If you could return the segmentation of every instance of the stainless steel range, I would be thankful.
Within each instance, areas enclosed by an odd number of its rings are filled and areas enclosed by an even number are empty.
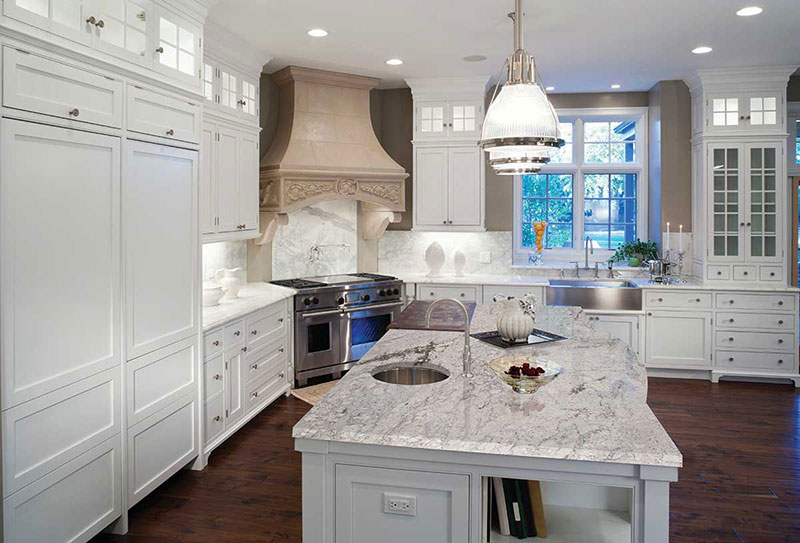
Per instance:
[[[363,356],[385,333],[388,326],[402,310],[403,282],[394,277],[367,273],[350,274],[272,281],[273,284],[292,288],[298,291],[295,297],[295,376],[298,386],[305,386],[309,378],[325,375],[339,376]]]

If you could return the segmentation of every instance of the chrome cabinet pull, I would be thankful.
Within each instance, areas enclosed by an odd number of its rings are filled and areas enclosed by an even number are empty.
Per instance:
[[[90,17],[86,19],[86,23],[90,25],[96,25],[97,21],[95,17],[94,16],[90,16]]]
[[[216,422],[220,422],[221,421],[221,417],[218,415],[216,416],[215,416],[213,420]]]
[[[784,323],[784,321],[783,320],[779,320],[778,323],[779,325],[783,325]]]
[[[284,319],[283,318],[279,318],[278,321],[279,323],[283,323],[284,321]]]
[[[169,136],[174,136],[175,133],[173,129],[170,129],[165,133]]]
[[[98,21],[95,26],[101,29],[104,28],[104,22],[102,19]]]
[[[659,302],[663,302],[663,298],[658,298],[657,302],[658,301]]]
[[[279,348],[278,352],[281,353],[283,353],[285,349],[282,347],[280,348]]]
[[[733,356],[732,358],[731,356],[729,359],[730,362],[733,362],[734,360]]]
[[[782,344],[784,341],[784,340],[779,338],[778,340],[778,344]]]
[[[165,53],[164,52],[164,48],[163,47],[159,47],[154,51],[161,54]]]
[[[247,352],[247,347],[245,346],[241,348],[242,352]]]
[[[219,374],[215,374],[213,377],[214,380],[220,380],[222,376]]]
[[[252,334],[254,336],[258,334],[258,331],[255,329],[251,331],[251,336]]]
[[[80,110],[78,108],[74,108],[68,112],[69,115],[77,118],[80,114]]]
[[[284,372],[282,372],[279,374],[279,378],[283,379],[285,375]]]
[[[778,364],[782,364],[784,363],[783,359],[779,359],[778,362]]]
[[[256,391],[251,394],[252,399],[253,398],[257,398],[258,396],[258,391]]]
[[[729,323],[733,323],[735,322],[733,318],[731,318],[730,320],[729,318]]]
[[[218,347],[220,344],[220,342],[221,341],[217,340],[213,342],[212,343],[213,346]]]
[[[256,371],[258,368],[258,364],[253,364],[251,367],[251,369],[252,371]]]
[[[234,336],[238,337],[239,335],[240,337],[241,332],[238,330],[234,332]]]
[[[778,303],[779,306],[782,306],[784,302],[781,300],[779,300]]]
[[[698,303],[702,302],[701,301],[700,297],[699,299],[698,297],[695,301]]]
[[[730,342],[733,342],[734,340],[734,338],[732,337],[730,337],[728,338]]]

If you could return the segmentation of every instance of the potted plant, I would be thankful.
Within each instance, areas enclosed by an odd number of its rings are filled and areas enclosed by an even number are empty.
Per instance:
[[[622,243],[617,249],[615,253],[608,261],[615,262],[627,261],[628,265],[632,267],[638,267],[648,260],[657,259],[658,255],[657,247],[654,241],[649,241],[645,242],[637,238],[635,241]]]

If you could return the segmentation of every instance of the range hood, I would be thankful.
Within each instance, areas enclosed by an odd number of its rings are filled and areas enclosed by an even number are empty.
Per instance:
[[[382,148],[373,130],[370,113],[370,90],[380,84],[378,79],[313,69],[290,66],[273,74],[273,79],[280,89],[280,109],[275,138],[261,163],[260,172],[260,202],[262,214],[267,221],[274,220],[275,224],[285,224],[287,213],[320,201],[338,199],[360,200],[366,204],[362,207],[374,216],[366,222],[387,225],[398,220],[405,209],[405,180],[409,175]]]

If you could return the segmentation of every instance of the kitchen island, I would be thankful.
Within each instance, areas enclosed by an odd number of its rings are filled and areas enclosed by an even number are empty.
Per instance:
[[[676,480],[682,456],[646,403],[646,370],[638,357],[623,343],[600,330],[576,307],[537,307],[537,328],[565,335],[569,339],[540,346],[503,350],[472,338],[472,377],[462,377],[463,333],[391,329],[318,405],[294,427],[295,447],[303,456],[303,541],[309,543],[385,541],[486,542],[489,477],[542,481],[545,512],[551,519],[548,541],[668,542],[669,482]],[[516,394],[486,366],[491,359],[510,354],[536,356],[562,364],[564,371],[557,379],[530,395]],[[400,385],[381,382],[371,375],[393,363],[441,368],[450,377],[440,382],[421,385]],[[472,320],[472,333],[494,330],[497,305],[479,305]],[[397,498],[413,511],[389,511],[388,500]],[[512,541],[509,537],[491,533],[491,541]]]

